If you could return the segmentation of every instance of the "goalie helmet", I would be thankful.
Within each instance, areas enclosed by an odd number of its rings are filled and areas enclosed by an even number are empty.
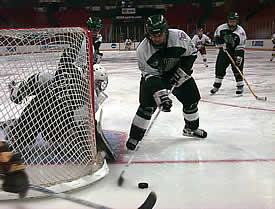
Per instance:
[[[93,67],[94,75],[94,79],[96,91],[102,92],[103,91],[107,88],[108,82],[108,76],[107,72],[104,67],[99,64],[94,64]]]

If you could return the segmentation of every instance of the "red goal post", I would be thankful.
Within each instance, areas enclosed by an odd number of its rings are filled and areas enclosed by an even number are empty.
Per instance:
[[[109,173],[109,169],[104,158],[97,151],[95,135],[94,91],[92,57],[92,37],[88,29],[77,27],[64,27],[60,28],[39,28],[17,29],[0,29],[0,137],[7,141],[14,150],[20,152],[26,165],[26,170],[31,184],[45,187],[58,192],[64,192],[88,185],[102,178]],[[0,191],[0,200],[11,199],[17,199],[18,195]],[[10,94],[12,88],[17,88],[17,95],[23,98],[21,102],[11,99]],[[44,194],[30,191],[26,197],[36,197]],[[11,87],[12,82],[17,85]]]

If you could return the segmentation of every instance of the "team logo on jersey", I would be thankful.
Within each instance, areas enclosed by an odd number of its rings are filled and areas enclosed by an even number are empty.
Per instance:
[[[187,41],[187,34],[185,32],[181,31],[182,32],[178,32],[179,40]]]
[[[244,32],[241,32],[240,35],[245,36]]]

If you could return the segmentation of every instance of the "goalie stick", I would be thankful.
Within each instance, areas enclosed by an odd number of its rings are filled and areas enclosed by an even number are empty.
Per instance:
[[[58,198],[67,200],[89,207],[97,209],[112,209],[112,208],[97,204],[89,201],[74,197],[70,195],[63,193],[57,193],[51,190],[38,186],[37,186],[30,184],[29,186],[29,190],[30,189],[44,193]],[[156,194],[153,192],[151,192],[148,196],[144,202],[138,209],[152,209],[154,206],[156,202],[157,198]]]
[[[117,156],[116,154],[111,147],[109,143],[104,135],[104,133],[102,127],[102,120],[103,110],[101,107],[100,112],[99,121],[98,121],[96,126],[97,128],[97,141],[98,145],[103,147],[104,151],[107,152],[107,156],[110,160],[114,160],[114,162],[117,158]]]

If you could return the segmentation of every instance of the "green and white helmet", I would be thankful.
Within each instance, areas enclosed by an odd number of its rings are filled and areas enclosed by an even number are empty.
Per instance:
[[[230,20],[239,20],[239,16],[237,12],[232,12],[228,15],[227,19]]]
[[[168,30],[168,23],[166,19],[165,19],[163,15],[154,15],[147,18],[146,24],[147,30],[149,34],[156,34],[169,31]]]
[[[227,19],[228,21],[231,20],[236,20],[236,22],[238,25],[239,17],[239,16],[237,12],[232,12],[228,15]],[[228,27],[231,29],[235,30],[237,27],[238,26],[236,25],[232,25],[228,23]]]
[[[98,17],[89,17],[86,23],[86,25],[88,29],[95,28],[101,30],[103,25],[102,24],[102,20]]]

